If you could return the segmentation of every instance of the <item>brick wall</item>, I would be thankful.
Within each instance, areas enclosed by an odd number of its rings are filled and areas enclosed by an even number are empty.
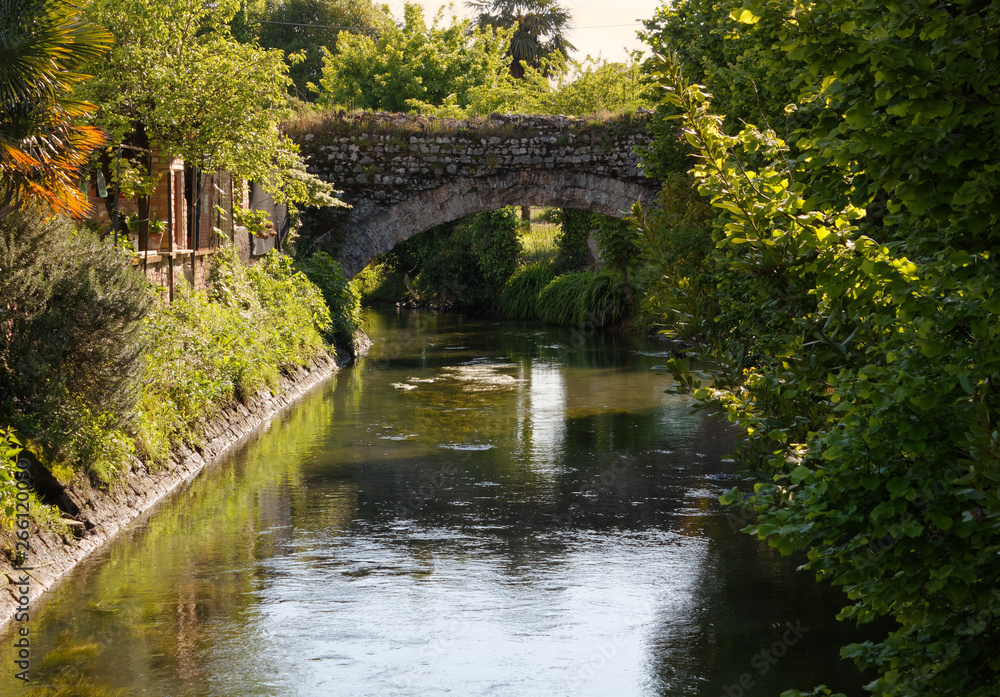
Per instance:
[[[201,250],[215,248],[220,241],[212,229],[219,228],[231,240],[234,185],[231,177],[225,172],[196,172],[176,158],[168,161],[155,146],[152,151],[152,175],[156,181],[156,187],[150,196],[149,207],[150,220],[155,219],[166,222],[173,232],[172,237],[164,233],[158,248],[163,251],[184,250]],[[87,196],[92,208],[91,220],[103,226],[112,226],[113,221],[104,199],[98,195],[97,177],[93,175],[87,183]],[[119,196],[118,203],[120,219],[130,214],[138,213],[138,201]],[[127,234],[124,223],[119,222],[119,234]],[[113,192],[113,184],[110,180],[105,183],[109,193]],[[193,214],[199,215],[192,226],[188,224]],[[138,249],[142,249],[141,235],[135,242]],[[224,211],[224,216],[218,213],[216,205]]]

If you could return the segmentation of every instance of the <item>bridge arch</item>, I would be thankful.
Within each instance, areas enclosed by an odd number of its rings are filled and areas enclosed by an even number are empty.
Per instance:
[[[470,215],[514,205],[526,205],[571,208],[622,218],[629,214],[635,201],[651,202],[658,193],[657,186],[624,181],[605,175],[563,170],[522,170],[463,181],[449,181],[434,189],[424,191],[380,211],[351,229],[351,241],[339,250],[338,258],[348,276],[353,277],[375,259],[411,237],[435,226],[463,218]]]

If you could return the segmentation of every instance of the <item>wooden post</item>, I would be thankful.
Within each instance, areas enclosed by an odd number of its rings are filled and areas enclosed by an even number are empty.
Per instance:
[[[174,257],[174,227],[173,204],[174,174],[172,163],[168,163],[167,192],[167,223],[168,245],[167,255],[168,273],[167,279],[168,285],[168,302],[172,303],[174,296],[174,269],[173,265]]]

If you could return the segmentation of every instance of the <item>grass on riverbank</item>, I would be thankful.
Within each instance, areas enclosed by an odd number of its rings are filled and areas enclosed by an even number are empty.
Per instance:
[[[305,365],[328,348],[327,338],[334,325],[320,289],[295,269],[291,259],[274,251],[249,269],[241,264],[232,245],[223,248],[213,257],[209,292],[194,291],[182,284],[172,304],[156,308],[144,325],[151,338],[163,337],[154,342],[147,365],[146,385],[140,403],[140,418],[135,434],[139,453],[149,464],[163,464],[174,444],[182,440],[197,444],[201,436],[198,424],[234,402],[245,402],[262,387],[276,391],[281,376]]]
[[[530,225],[521,229],[522,253],[519,260],[522,266],[529,266],[537,264],[551,265],[555,262],[559,249],[559,237],[561,233],[561,228],[554,215],[555,209],[536,207],[532,207]]]
[[[234,246],[223,247],[213,258],[209,291],[195,291],[179,283],[173,304],[164,305],[152,300],[157,294],[123,254],[84,230],[73,230],[67,223],[10,216],[0,222],[0,257],[20,260],[0,286],[0,307],[7,307],[11,331],[0,331],[0,428],[12,427],[27,456],[62,485],[84,476],[97,485],[111,487],[129,468],[162,466],[179,443],[199,446],[205,421],[226,407],[247,399],[263,387],[276,391],[281,377],[332,350],[330,343],[335,329],[341,334],[357,323],[357,301],[337,265],[316,259],[308,269],[325,285],[323,291],[297,270],[294,260],[275,251],[248,269],[237,258]],[[0,511],[5,515],[16,493],[10,456],[0,466]],[[334,323],[323,294],[337,302],[338,323]],[[122,309],[122,298],[131,298],[127,312]]]

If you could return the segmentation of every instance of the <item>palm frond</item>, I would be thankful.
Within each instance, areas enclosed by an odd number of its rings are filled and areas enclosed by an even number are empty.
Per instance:
[[[110,37],[103,29],[82,20],[80,0],[0,0],[0,178],[0,203],[23,208],[45,208],[78,216],[87,212],[87,203],[78,185],[79,175],[91,152],[105,141],[99,130],[81,123],[96,107],[72,97],[73,88],[87,77],[78,70],[83,64],[100,56],[110,46]]]

